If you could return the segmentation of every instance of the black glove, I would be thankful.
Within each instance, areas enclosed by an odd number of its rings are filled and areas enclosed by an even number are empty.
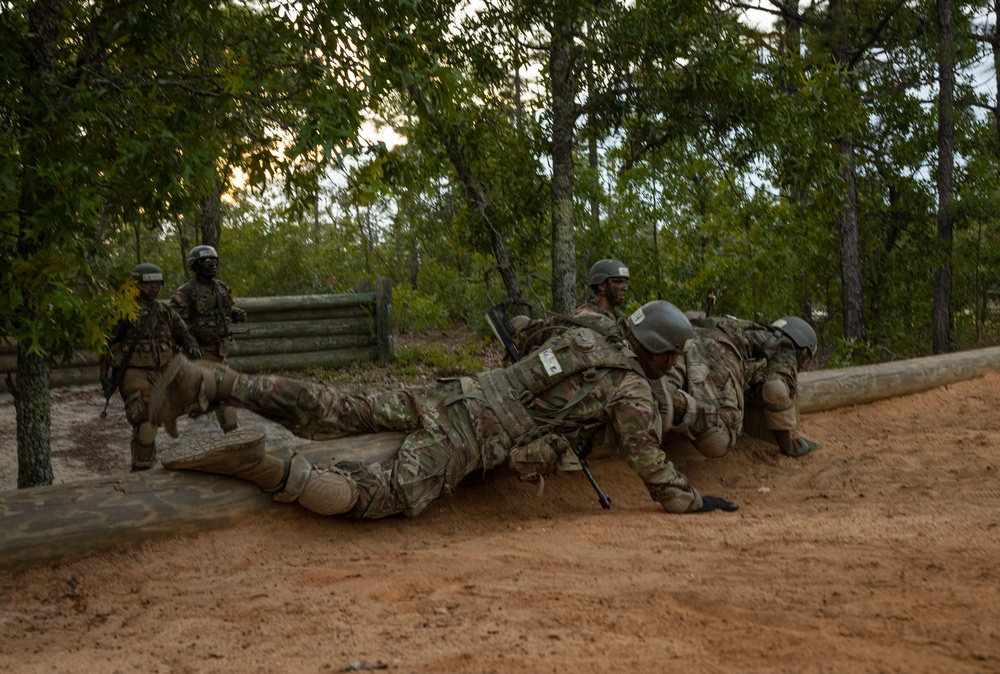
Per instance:
[[[804,438],[797,438],[793,441],[791,451],[784,454],[788,456],[797,458],[822,448],[819,444]]]
[[[202,351],[197,347],[190,347],[187,352],[188,356],[193,360],[202,359]]]
[[[721,497],[702,495],[703,506],[698,512],[702,513],[717,510],[728,512],[732,512],[738,510],[739,506]]]

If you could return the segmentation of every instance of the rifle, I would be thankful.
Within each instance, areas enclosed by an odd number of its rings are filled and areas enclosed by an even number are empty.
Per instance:
[[[612,501],[610,496],[603,492],[590,470],[588,461],[586,457],[592,452],[592,439],[588,437],[584,443],[577,444],[574,448],[574,453],[578,459],[585,475],[598,496],[599,501],[602,509],[610,509],[612,506]]]
[[[706,302],[705,317],[709,318],[716,302],[716,295],[714,292],[710,292],[707,297]]]
[[[155,309],[155,301],[148,311],[140,329],[119,366],[112,369],[109,385],[104,388],[105,404],[100,416],[102,418],[106,418],[110,400],[114,393],[120,386],[122,382],[129,363],[138,345],[144,338]]]
[[[484,315],[494,334],[503,345],[512,362],[520,361],[520,353],[512,338],[514,330],[506,319],[505,302],[490,308]],[[592,452],[592,439],[588,437],[586,441],[577,444],[573,449],[574,454],[578,459],[584,474],[597,494],[602,509],[610,509],[612,505],[612,500],[600,487],[589,468],[589,464],[586,457]]]

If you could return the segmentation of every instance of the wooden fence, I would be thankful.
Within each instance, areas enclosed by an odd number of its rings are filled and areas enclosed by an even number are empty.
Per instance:
[[[380,279],[374,285],[360,281],[354,294],[236,298],[236,304],[248,312],[248,322],[230,325],[237,345],[229,355],[230,365],[244,373],[272,370],[295,370],[313,367],[335,367],[362,360],[390,361],[394,356],[392,326],[391,281]],[[51,366],[51,385],[55,387],[98,383],[98,357],[90,351],[77,351],[70,360]],[[8,373],[17,374],[16,344],[0,343],[0,381],[5,381]]]

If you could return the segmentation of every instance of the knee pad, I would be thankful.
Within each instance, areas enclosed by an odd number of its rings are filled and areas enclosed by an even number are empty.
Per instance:
[[[359,491],[356,483],[346,476],[335,472],[314,472],[310,476],[298,498],[298,503],[307,509],[321,515],[335,515],[345,513],[351,510],[358,501]]]
[[[762,389],[762,397],[767,409],[773,411],[780,411],[793,406],[790,389],[785,381],[779,378],[774,378],[765,382]]]
[[[136,437],[139,443],[143,445],[152,445],[154,442],[157,434],[158,428],[149,422],[143,421],[138,426],[136,432]]]
[[[729,452],[735,445],[735,438],[722,428],[716,427],[710,429],[694,440],[692,442],[696,449],[703,455],[709,458],[720,458]]]
[[[761,392],[765,407],[765,420],[769,428],[773,430],[793,430],[797,425],[797,416],[794,402],[791,397],[791,392],[786,382],[781,379],[769,379],[764,385]]]

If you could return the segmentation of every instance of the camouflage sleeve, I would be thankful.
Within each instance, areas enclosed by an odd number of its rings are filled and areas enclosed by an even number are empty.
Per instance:
[[[224,290],[223,303],[229,322],[238,323],[246,322],[248,315],[246,311],[236,305],[230,288],[226,285],[222,284]]]
[[[661,432],[661,420],[647,380],[632,372],[626,372],[621,382],[608,404],[607,409],[620,452],[634,471],[641,477],[653,500],[659,502],[666,511],[673,513],[695,512],[703,506],[701,496],[689,483],[686,476],[677,471],[660,448]]]
[[[168,303],[169,307],[181,317],[185,322],[189,320],[192,301],[188,282],[185,283],[174,291]]]
[[[220,291],[222,294],[222,302],[224,310],[228,313],[234,308],[234,301],[231,290],[228,285],[219,281]]]
[[[779,378],[783,379],[788,386],[793,398],[797,393],[797,378],[798,360],[795,346],[788,337],[783,337],[775,343],[775,348],[768,358],[764,374],[764,380]]]
[[[186,323],[176,310],[169,306],[164,306],[164,309],[167,313],[166,319],[170,327],[170,332],[175,343],[185,352],[198,347],[198,343],[190,333]]]

